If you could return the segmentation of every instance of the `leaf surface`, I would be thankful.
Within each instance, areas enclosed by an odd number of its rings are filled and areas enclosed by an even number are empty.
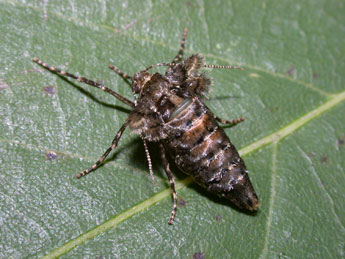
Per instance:
[[[171,257],[189,258],[201,252],[207,258],[275,258],[280,257],[303,258],[309,257],[334,258],[344,257],[345,208],[345,144],[345,70],[344,55],[345,9],[342,1],[266,1],[258,3],[251,1],[231,2],[219,1],[90,1],[72,0],[63,4],[57,1],[0,1],[0,172],[0,258],[40,257],[93,258],[102,256],[123,258],[144,257],[154,258]],[[152,64],[170,61],[177,53],[184,27],[189,29],[186,54],[201,53],[209,64],[242,66],[245,71],[206,69],[213,83],[207,104],[217,116],[227,119],[243,116],[247,120],[236,127],[226,128],[226,132],[241,153],[250,171],[250,177],[262,205],[257,215],[248,215],[208,194],[175,168],[180,205],[173,226],[168,225],[172,202],[169,186],[154,145],[150,145],[158,187],[154,188],[149,174],[143,146],[138,136],[125,132],[119,146],[102,167],[88,176],[78,180],[75,175],[91,165],[103,154],[130,111],[126,105],[99,90],[56,75],[33,63],[31,59],[36,56],[49,64],[103,83],[127,98],[133,99],[128,84],[107,68],[110,62],[130,75]]]

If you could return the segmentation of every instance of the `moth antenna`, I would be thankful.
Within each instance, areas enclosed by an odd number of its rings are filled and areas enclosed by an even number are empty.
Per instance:
[[[175,57],[171,63],[176,63],[182,59],[183,57],[185,46],[185,44],[188,32],[187,28],[185,28],[183,34],[182,41],[181,39],[180,47],[178,53]],[[170,67],[172,67],[171,65]]]
[[[245,70],[241,67],[240,67],[232,65],[225,66],[223,65],[212,65],[204,64],[204,67],[209,68],[214,68],[229,69],[234,69]]]
[[[156,188],[157,186],[157,184],[154,178],[153,170],[152,167],[152,163],[149,152],[148,148],[147,143],[143,136],[141,134],[141,138],[143,141],[144,146],[147,159],[149,170],[151,177],[153,183]]]

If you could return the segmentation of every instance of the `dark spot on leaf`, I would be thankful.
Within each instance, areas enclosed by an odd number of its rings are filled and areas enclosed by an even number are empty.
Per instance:
[[[181,207],[185,207],[186,206],[186,202],[183,198],[179,198],[178,202]]]
[[[51,151],[49,151],[46,155],[46,160],[53,160],[57,158],[57,154],[55,152]]]
[[[54,86],[45,86],[44,88],[43,86],[43,91],[44,91],[49,94],[55,94],[56,92],[56,87]]]
[[[317,79],[321,76],[317,73],[313,73],[312,77],[313,75],[313,79]]]
[[[216,218],[217,221],[221,221],[222,217],[219,215],[217,215]]]
[[[187,1],[186,3],[187,7],[191,8],[189,7],[195,7],[195,4],[191,1]]]
[[[204,253],[200,252],[195,253],[193,255],[193,259],[205,259],[205,257]]]
[[[278,106],[270,108],[270,111],[273,112],[279,111],[280,107]]]
[[[316,154],[314,152],[310,152],[309,155],[311,157],[315,157]]]
[[[6,88],[8,88],[8,84],[6,82],[0,81],[0,91]]]
[[[296,70],[292,65],[291,67],[287,69],[286,74],[289,76],[294,76],[296,71]]]
[[[326,163],[328,162],[328,157],[326,156],[322,156],[321,159],[321,163],[325,164]]]
[[[341,146],[339,145],[344,145],[345,143],[345,137],[341,136],[343,137],[338,138],[338,145]]]

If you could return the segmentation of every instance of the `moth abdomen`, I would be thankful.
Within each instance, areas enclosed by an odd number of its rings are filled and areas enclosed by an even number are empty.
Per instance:
[[[167,123],[169,127],[169,133],[167,138],[164,142],[165,147],[171,154],[174,159],[177,166],[185,173],[192,176],[198,184],[206,188],[208,191],[232,201],[240,208],[255,211],[259,207],[259,202],[248,176],[246,168],[236,149],[232,144],[222,128],[218,124],[212,112],[197,98],[193,98],[193,102],[182,111],[172,120]]]

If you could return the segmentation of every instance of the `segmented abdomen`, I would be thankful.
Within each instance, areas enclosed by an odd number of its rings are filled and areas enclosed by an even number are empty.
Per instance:
[[[223,176],[231,171],[232,165],[242,163],[242,160],[222,128],[218,124],[212,112],[197,98],[193,98],[190,105],[188,106],[170,121],[166,125],[168,138],[163,141],[166,148],[171,154],[174,159],[177,166],[184,172],[194,177],[198,183],[206,187],[212,182],[219,182]]]

